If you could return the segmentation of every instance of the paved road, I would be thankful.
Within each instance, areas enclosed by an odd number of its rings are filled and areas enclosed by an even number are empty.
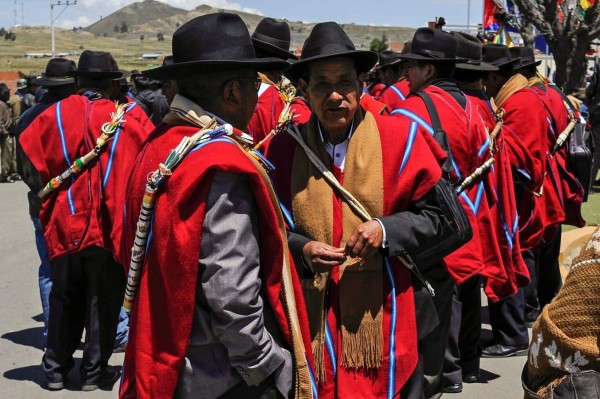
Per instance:
[[[39,264],[34,242],[33,227],[29,218],[26,197],[27,189],[23,183],[0,184],[0,399],[59,398],[117,398],[118,383],[113,389],[82,393],[79,389],[78,373],[74,370],[70,375],[70,380],[63,391],[55,392],[44,390],[44,378],[40,366],[43,349],[41,309],[37,279],[37,271]],[[482,359],[482,376],[486,379],[485,383],[465,385],[463,393],[443,395],[449,399],[515,399],[523,397],[520,382],[520,374],[525,361],[523,357],[504,359]],[[110,364],[116,366],[122,364],[123,354],[112,356]],[[75,355],[77,362],[82,358],[79,350]],[[486,324],[486,334],[490,333]]]

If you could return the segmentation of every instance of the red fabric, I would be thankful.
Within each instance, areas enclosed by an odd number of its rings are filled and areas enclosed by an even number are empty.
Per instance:
[[[259,95],[257,104],[253,116],[246,129],[247,133],[253,137],[256,144],[267,136],[271,130],[275,128],[277,124],[279,116],[284,107],[283,101],[279,92],[275,86],[271,85]]]
[[[558,151],[553,158],[554,174],[561,196],[561,204],[564,211],[564,223],[578,227],[583,227],[586,223],[581,214],[581,209],[584,193],[584,189],[571,171],[567,158],[567,146],[565,145]],[[569,122],[569,118],[566,105],[561,95],[551,88],[546,86],[545,91],[537,90],[539,96],[547,107],[548,115],[553,124],[553,134],[549,135],[550,140],[549,145],[550,150],[556,142],[556,137],[565,130]]]
[[[496,138],[494,152],[494,158],[495,162],[492,169],[488,175],[490,182],[489,187],[493,188],[493,202],[490,202],[490,210],[492,217],[495,234],[495,240],[499,247],[503,266],[507,277],[505,281],[498,279],[487,279],[484,288],[486,294],[492,301],[515,294],[518,287],[522,287],[528,284],[530,279],[527,267],[523,260],[522,253],[519,242],[519,232],[514,223],[517,219],[517,207],[514,189],[514,185],[508,151],[504,141],[502,129]],[[466,94],[477,111],[485,127],[491,134],[496,124],[496,120],[487,101],[480,96]],[[482,242],[488,240],[483,238]]]
[[[378,99],[387,105],[390,112],[397,108],[401,108],[404,101],[408,96],[410,92],[409,83],[407,79],[401,81],[394,84],[394,88],[400,91],[404,99],[395,91],[390,87],[386,87]]]
[[[377,99],[379,99],[380,96],[383,91],[385,90],[386,86],[382,83],[377,83],[370,88],[369,93],[372,96]]]
[[[487,29],[491,26],[497,23],[497,21],[494,15],[502,10],[498,7],[493,0],[484,0],[484,7],[483,14],[484,12],[483,21],[483,25],[484,29]]]
[[[475,170],[489,156],[489,152],[485,152],[482,157],[477,156],[479,149],[485,142],[485,132],[477,119],[469,120],[467,114],[450,94],[432,84],[422,90],[430,95],[436,107],[442,127],[447,135],[454,166],[451,175],[452,182],[456,185]],[[444,258],[448,271],[456,283],[460,284],[469,278],[477,274],[481,274],[487,277],[506,280],[506,275],[502,272],[502,268],[497,259],[485,259],[491,263],[484,268],[484,259],[481,241],[481,237],[489,237],[490,223],[485,224],[486,230],[482,236],[478,215],[485,215],[485,221],[489,219],[488,201],[480,201],[480,206],[476,206],[478,197],[479,185],[474,185],[466,190],[464,195],[459,197],[473,229],[473,239],[451,254]],[[423,99],[413,94],[404,101],[401,108],[411,111],[422,118],[431,125],[431,120]],[[426,132],[430,140],[434,141],[431,132]],[[468,112],[472,112],[470,104]]]
[[[291,108],[296,116],[293,121],[298,125],[306,124],[309,120],[312,112],[308,104],[303,97],[295,97],[291,104]]]
[[[139,288],[130,321],[129,341],[124,363],[120,398],[169,398],[173,396],[190,337],[195,303],[198,263],[206,201],[214,171],[247,174],[257,206],[259,223],[261,277],[267,297],[283,335],[290,345],[289,323],[281,301],[282,277],[281,269],[284,245],[279,229],[275,205],[271,201],[268,189],[254,165],[238,147],[229,142],[213,142],[189,154],[158,191],[152,229],[152,242],[148,246]],[[193,127],[163,125],[158,127],[137,158],[129,182],[127,202],[126,234],[122,246],[125,257],[129,258],[148,173],[157,169],[159,163],[165,160],[170,150],[176,147],[184,136],[191,136],[198,130]],[[305,347],[310,348],[310,338],[305,308],[297,306]],[[297,276],[292,272],[294,289],[297,303],[302,305],[303,299]],[[312,363],[312,354],[307,352],[307,357]]]
[[[522,176],[518,170],[524,170],[530,178],[519,178],[523,187],[519,188],[517,203],[520,244],[523,251],[535,248],[540,242],[547,224],[544,215],[544,205],[541,199],[531,192],[539,192],[544,183],[544,176],[546,172],[547,132],[547,123],[545,111],[538,97],[532,89],[524,88],[511,95],[500,107],[505,110],[503,128],[505,142],[507,146],[511,164],[517,175]]]
[[[341,327],[339,323],[339,292],[335,284],[331,285],[328,300],[331,305],[327,315],[327,321],[333,336],[333,343],[338,361],[336,377],[334,379],[330,356],[325,349],[326,382],[319,386],[319,398],[378,398],[385,397],[387,393],[390,362],[389,352],[393,311],[392,305],[395,298],[396,310],[395,351],[393,356],[395,360],[394,384],[391,388],[394,394],[400,390],[412,373],[417,361],[416,331],[413,293],[408,270],[394,258],[389,258],[396,296],[392,298],[392,287],[384,266],[384,279],[383,283],[384,303],[383,331],[384,335],[384,355],[382,368],[376,370],[362,371],[344,369],[341,365]],[[406,118],[394,118],[386,116],[375,116],[381,140],[384,180],[384,215],[373,216],[385,216],[402,211],[432,188],[441,176],[441,171],[422,134],[416,133],[411,151],[407,145],[411,121]],[[276,136],[266,154],[275,167],[273,179],[282,203],[291,211],[291,175],[296,143],[288,134]],[[335,216],[339,198],[334,203],[334,236],[338,242],[341,238],[341,219]],[[334,269],[331,276],[333,281],[337,281],[338,271]],[[339,177],[343,177],[341,171],[331,168]],[[406,154],[406,164],[400,173],[400,169]],[[317,121],[310,121],[314,125]]]
[[[155,128],[154,124],[141,107],[131,100],[128,102],[131,104],[136,104],[128,113],[129,115],[141,124],[146,132],[152,132]]]
[[[123,207],[127,178],[136,155],[149,132],[127,113],[120,134],[109,143],[96,162],[92,162],[72,183],[66,182],[43,201],[40,215],[50,259],[66,254],[76,252],[89,246],[96,245],[106,248],[118,259],[118,249],[121,238]],[[49,180],[62,173],[70,166],[65,160],[57,118],[57,106],[60,111],[65,140],[65,148],[71,163],[91,150],[101,133],[101,126],[110,120],[110,113],[115,111],[114,102],[104,99],[90,102],[85,96],[73,95],[49,108],[34,120],[32,124],[21,134],[20,141],[24,151],[40,174],[42,183],[46,184]],[[113,152],[111,168],[108,175],[109,161]],[[106,185],[102,183],[108,173]]]
[[[367,93],[362,93],[360,100],[360,105],[366,110],[376,115],[388,115],[389,111],[387,108],[386,104],[382,103],[383,102],[377,100],[373,97]]]

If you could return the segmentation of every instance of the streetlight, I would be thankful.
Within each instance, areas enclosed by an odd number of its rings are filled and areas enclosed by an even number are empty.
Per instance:
[[[66,1],[66,3],[63,2],[62,4],[60,0],[55,3],[51,3],[50,6],[51,29],[51,56],[54,57],[55,55],[55,46],[54,23],[66,9],[68,6],[77,4],[77,0],[74,0],[74,2]],[[54,19],[53,14],[54,10],[54,6],[61,6],[65,6],[58,15]]]

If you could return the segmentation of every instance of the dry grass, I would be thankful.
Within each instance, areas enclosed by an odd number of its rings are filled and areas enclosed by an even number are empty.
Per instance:
[[[159,52],[170,55],[171,49],[170,38],[158,43],[156,37],[147,37],[142,41],[138,39],[119,39],[107,37],[97,37],[93,34],[85,31],[75,31],[60,29],[55,29],[55,44],[57,53],[79,53],[86,49],[91,50],[110,51],[118,62],[120,67],[127,70],[136,69],[147,69],[162,61],[139,60],[140,56],[144,53]],[[0,40],[0,71],[18,70],[26,74],[36,74],[44,70],[49,58],[27,59],[25,52],[50,53],[51,45],[51,37],[50,28],[44,27],[23,27],[13,30],[16,34],[16,42]],[[78,55],[66,57],[77,61]]]

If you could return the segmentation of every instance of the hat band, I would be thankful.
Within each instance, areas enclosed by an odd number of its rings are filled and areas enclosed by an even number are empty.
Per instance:
[[[419,55],[428,56],[432,58],[455,58],[455,55],[453,55],[446,53],[442,51],[438,51],[426,49],[418,49],[414,51],[409,52],[411,53]]]
[[[352,52],[356,51],[354,45],[349,45],[339,44],[335,43],[335,44],[330,43],[321,46],[317,46],[307,49],[303,49],[301,59],[305,59],[314,57],[319,56],[326,56],[341,53]]]
[[[267,43],[275,46],[283,50],[288,51],[290,45],[290,41],[287,41],[274,38],[257,32],[255,32],[252,36],[253,39],[256,39]]]
[[[233,46],[225,48],[221,48],[208,52],[204,52],[200,54],[176,54],[175,51],[173,55],[175,64],[184,62],[205,61],[236,61],[256,58],[254,47],[250,44],[246,45]],[[184,48],[185,52],[189,51],[189,48]]]

